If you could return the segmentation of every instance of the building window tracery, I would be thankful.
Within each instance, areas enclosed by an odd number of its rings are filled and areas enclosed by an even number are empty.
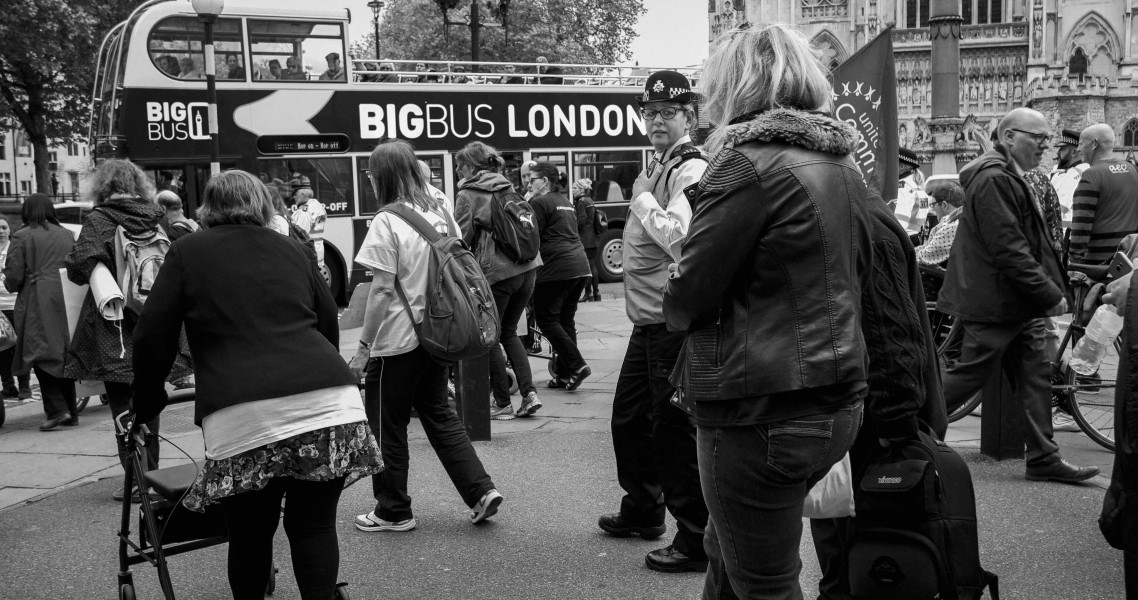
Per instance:
[[[1138,147],[1138,118],[1132,118],[1123,126],[1123,147]]]
[[[801,0],[801,6],[800,13],[803,18],[811,19],[818,18],[831,18],[848,16],[848,0]]]

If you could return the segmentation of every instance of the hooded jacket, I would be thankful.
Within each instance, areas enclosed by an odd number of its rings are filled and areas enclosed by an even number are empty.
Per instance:
[[[460,228],[464,240],[472,249],[489,284],[491,285],[537,268],[542,264],[540,255],[528,263],[518,264],[498,250],[492,235],[492,216],[491,203],[494,192],[514,189],[511,183],[501,175],[488,171],[481,171],[463,183],[456,195],[454,217]]]
[[[967,164],[960,172],[960,181],[966,191],[965,200],[951,252],[944,283],[938,298],[937,309],[967,321],[990,322],[1014,322],[1043,317],[1067,295],[1067,285],[1060,255],[1053,248],[1044,218],[1032,197],[1027,182],[1017,174],[1005,146],[999,145]]]
[[[849,153],[856,147],[857,134],[852,127],[821,113],[777,108],[726,127],[727,144],[715,157],[700,183],[694,213],[677,271],[664,287],[664,314],[670,329],[690,332],[680,360],[686,362],[687,395],[696,402],[748,399],[838,384],[856,384],[867,381],[867,357],[861,327],[861,280],[868,275],[872,250],[866,212],[866,186]]]
[[[64,376],[73,379],[126,383],[133,382],[131,337],[137,318],[127,310],[123,320],[116,322],[103,319],[97,310],[92,295],[88,294],[84,300],[64,364]],[[96,265],[101,262],[113,270],[115,266],[114,238],[117,225],[122,225],[130,234],[142,234],[157,227],[164,211],[160,206],[137,197],[113,196],[99,205],[86,216],[79,236],[64,262],[70,280],[77,285],[86,285]],[[188,370],[172,374],[176,377],[188,374]]]

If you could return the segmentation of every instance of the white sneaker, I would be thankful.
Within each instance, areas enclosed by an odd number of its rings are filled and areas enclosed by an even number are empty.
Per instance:
[[[417,522],[414,517],[401,521],[386,521],[378,518],[373,511],[363,515],[357,516],[355,520],[355,526],[362,531],[371,532],[404,532],[412,530],[417,526]]]
[[[1060,432],[1079,432],[1080,429],[1078,425],[1071,416],[1061,410],[1056,409],[1053,414],[1053,418],[1052,422],[1053,426],[1053,431]]]
[[[543,405],[535,392],[531,391],[525,395],[521,402],[520,406],[516,413],[516,416],[521,417],[528,417],[534,415]]]
[[[503,500],[503,496],[494,488],[486,493],[476,505],[472,508],[471,521],[474,525],[487,519],[496,514],[498,507]]]
[[[515,412],[511,405],[509,405],[502,407],[497,406],[492,400],[490,411],[490,418],[493,420],[511,420],[515,418]]]

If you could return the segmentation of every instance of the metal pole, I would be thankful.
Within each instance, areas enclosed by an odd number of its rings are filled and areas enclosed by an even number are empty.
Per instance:
[[[479,62],[479,47],[480,43],[479,36],[481,24],[479,18],[479,9],[478,0],[472,0],[470,16],[471,40],[472,45],[471,52],[471,61],[476,64]]]
[[[380,12],[376,11],[373,17],[374,29],[374,37],[375,59],[380,61],[379,36],[379,13]]]
[[[218,121],[217,112],[216,77],[216,64],[214,52],[213,23],[215,16],[211,15],[201,15],[201,19],[204,25],[204,39],[205,71],[207,86],[208,118],[208,125],[210,137],[210,165],[211,177],[220,173]]]

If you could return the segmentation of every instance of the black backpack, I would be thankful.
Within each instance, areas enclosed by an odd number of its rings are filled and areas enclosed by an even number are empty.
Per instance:
[[[540,251],[540,239],[532,206],[519,195],[513,188],[509,188],[493,191],[491,201],[491,235],[498,249],[506,256],[518,264],[525,264],[535,259]]]
[[[877,450],[871,457],[855,492],[856,515],[847,563],[851,597],[858,600],[978,600],[987,586],[994,600],[999,600],[997,576],[983,569],[980,563],[974,492],[970,472],[965,462],[951,447],[922,430],[918,439]]]

